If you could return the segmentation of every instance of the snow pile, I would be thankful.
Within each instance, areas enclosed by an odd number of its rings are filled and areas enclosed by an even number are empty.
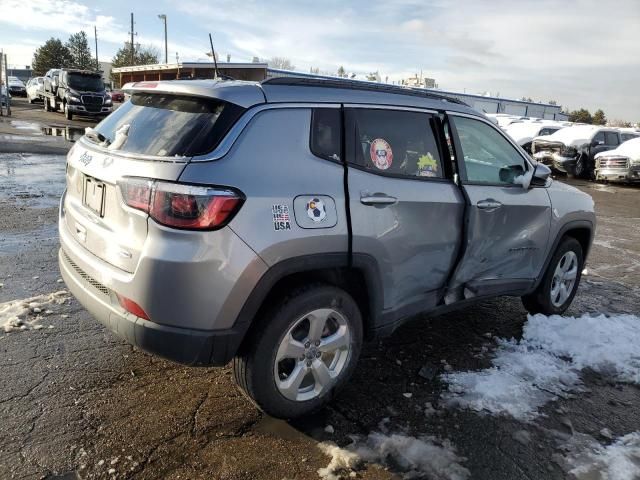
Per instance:
[[[619,156],[628,157],[634,160],[640,160],[640,138],[636,138],[625,142],[620,145],[615,149],[603,152],[596,154],[595,158],[605,157],[610,156]]]
[[[578,480],[604,479],[611,480],[632,480],[640,478],[640,432],[633,432],[617,439],[616,441],[607,446],[603,446],[587,435],[575,435],[568,444],[563,447],[568,452],[564,459],[564,467],[567,473]]]
[[[492,367],[481,371],[448,373],[441,376],[449,385],[445,398],[450,405],[498,414],[505,413],[522,420],[531,420],[538,415],[538,409],[548,402],[581,390],[580,369],[589,368],[622,381],[640,384],[640,318],[634,315],[569,317],[536,315],[529,316],[520,341],[499,339]]]
[[[547,126],[553,126],[558,125],[554,122],[524,122],[520,123],[513,123],[505,127],[505,132],[521,146],[530,141],[539,134],[542,129]]]
[[[402,472],[402,477],[407,479],[414,478],[427,478],[435,480],[464,480],[470,477],[470,471],[460,464],[466,459],[458,456],[454,447],[447,439],[442,441],[430,436],[423,436],[418,438],[400,433],[387,434],[378,432],[374,432],[365,437],[354,437],[354,443],[343,449],[331,444],[319,444],[320,448],[328,455],[331,455],[332,459],[328,467],[317,471],[321,478],[329,480],[335,480],[359,467],[363,461],[379,464]]]
[[[45,317],[55,313],[51,308],[64,304],[70,298],[68,294],[64,289],[50,294],[35,296],[30,298],[19,300],[14,300],[0,304],[0,327],[6,332],[10,332],[16,330],[27,330],[32,329],[36,330],[44,328],[39,322]]]

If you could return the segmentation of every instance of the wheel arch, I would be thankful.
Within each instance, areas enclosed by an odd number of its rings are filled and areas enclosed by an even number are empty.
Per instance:
[[[235,351],[241,349],[255,320],[272,304],[291,290],[304,284],[321,282],[343,289],[353,297],[361,311],[365,338],[372,338],[379,322],[383,303],[382,296],[382,285],[376,260],[368,254],[355,254],[351,263],[347,253],[328,253],[302,256],[284,260],[270,267],[260,279],[248,297],[234,325],[234,329],[240,332]]]

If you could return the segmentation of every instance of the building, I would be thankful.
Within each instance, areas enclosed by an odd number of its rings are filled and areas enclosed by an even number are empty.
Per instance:
[[[24,66],[26,67],[21,69],[17,68],[7,68],[7,76],[14,76],[26,83],[33,75],[32,69],[28,66]]]
[[[105,84],[110,85],[111,85],[111,75],[112,63],[110,62],[101,62],[103,61],[99,62],[100,68],[101,73],[102,71],[102,79]]]
[[[419,76],[416,74],[412,77],[410,77],[401,81],[401,84],[412,87],[427,88],[436,88],[438,87],[436,83],[435,79],[426,77]]]
[[[187,79],[201,79],[214,78],[214,62],[180,62],[176,63],[120,67],[111,69],[111,76],[115,86],[121,86],[128,82],[162,80]],[[261,81],[267,78],[267,63],[244,63],[218,62],[218,73],[222,76],[228,76],[238,80]]]

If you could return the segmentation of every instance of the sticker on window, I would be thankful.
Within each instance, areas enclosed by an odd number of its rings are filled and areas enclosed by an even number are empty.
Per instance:
[[[436,160],[430,152],[425,155],[421,155],[418,159],[417,163],[418,171],[418,176],[429,177],[438,177],[438,164]]]
[[[291,225],[290,218],[289,209],[287,204],[273,204],[272,207],[273,222],[275,231],[291,230]]]
[[[381,170],[387,170],[392,165],[393,157],[393,153],[390,145],[385,139],[376,139],[371,142],[370,153],[371,160],[375,167]]]

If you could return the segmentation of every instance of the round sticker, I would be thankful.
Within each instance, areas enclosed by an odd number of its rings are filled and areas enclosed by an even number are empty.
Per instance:
[[[309,218],[315,222],[320,222],[326,219],[326,209],[324,203],[321,199],[316,198],[312,198],[307,202],[306,207]]]
[[[376,139],[371,142],[370,150],[370,154],[371,160],[375,166],[379,169],[384,170],[388,169],[392,165],[393,157],[393,153],[390,144],[386,140],[382,139]]]

